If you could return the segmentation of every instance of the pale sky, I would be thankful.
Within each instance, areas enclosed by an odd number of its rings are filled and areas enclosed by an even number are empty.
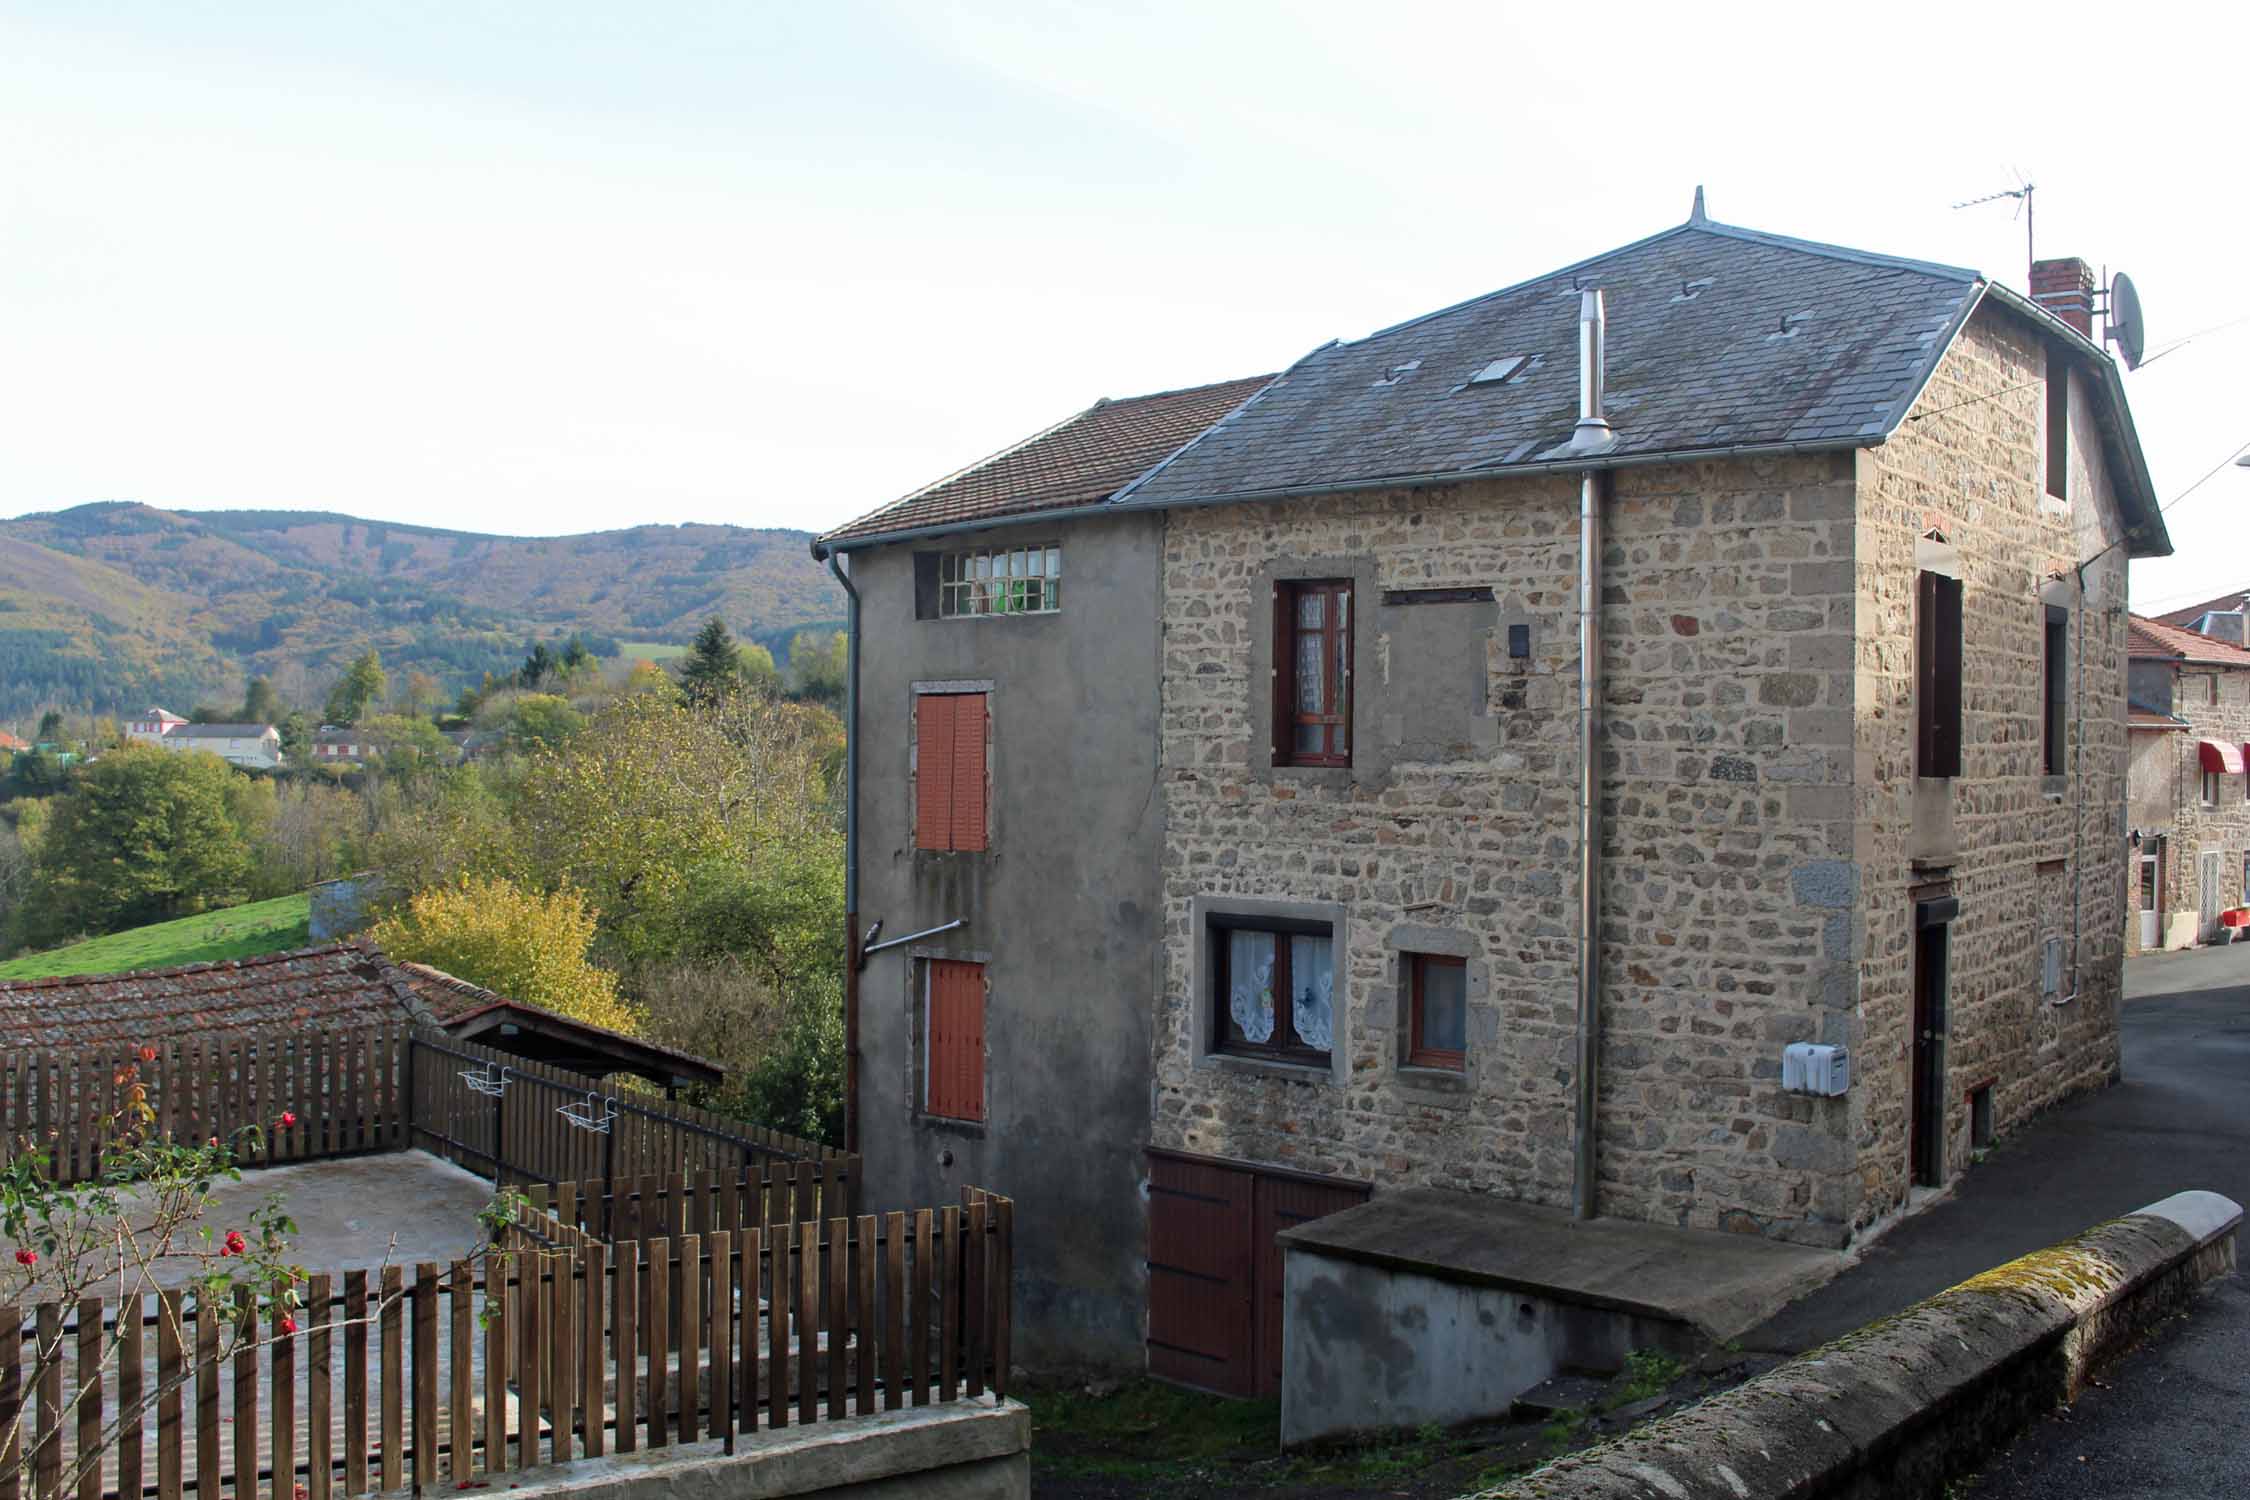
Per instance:
[[[0,2],[0,516],[114,498],[174,507],[307,507],[480,531],[545,534],[684,520],[821,528],[841,521],[1106,396],[1275,370],[1309,350],[1528,277],[1684,220],[1697,183],[1726,222],[1983,269],[2020,288],[2027,258],[2012,203],[1954,210],[1954,202],[2035,180],[2039,250],[2132,272],[2156,348],[2250,314],[2250,194],[2243,149],[2250,34],[2244,6],[1865,6],[1126,4],[381,3]],[[2127,379],[2150,466],[2167,501],[2250,441],[2250,320],[2206,335]],[[2250,582],[2250,469],[2226,468],[2167,516],[2180,557],[2135,568],[2136,605],[2154,610]]]

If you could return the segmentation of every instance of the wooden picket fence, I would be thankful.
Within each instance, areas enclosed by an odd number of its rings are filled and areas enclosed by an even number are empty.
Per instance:
[[[101,1123],[121,1108],[130,1079],[142,1082],[158,1112],[153,1133],[175,1141],[233,1140],[248,1126],[263,1131],[261,1152],[245,1156],[245,1165],[267,1165],[423,1147],[503,1183],[553,1182],[675,1172],[744,1175],[807,1165],[856,1194],[859,1162],[846,1152],[648,1094],[602,1088],[597,1081],[402,1022],[353,1029],[227,1032],[149,1044],[148,1051],[107,1047],[65,1053],[24,1051],[0,1057],[0,1161],[27,1150],[46,1151],[56,1181],[82,1181],[97,1175],[105,1138]],[[575,1127],[561,1111],[565,1104],[606,1121],[603,1131]],[[478,1092],[472,1078],[498,1084],[497,1093]],[[830,1207],[857,1205],[831,1194]]]
[[[961,1205],[903,1213],[796,1220],[609,1245],[546,1209],[528,1212],[491,1255],[472,1261],[312,1276],[293,1334],[275,1324],[222,1358],[229,1330],[244,1331],[247,1307],[204,1307],[176,1290],[126,1301],[122,1318],[100,1299],[0,1311],[1,1433],[28,1399],[35,1409],[0,1454],[0,1500],[264,1500],[321,1500],[444,1483],[459,1489],[534,1465],[711,1439],[731,1450],[738,1434],[1006,1393],[1011,1350],[1012,1201],[970,1188]],[[79,1472],[79,1453],[108,1452]]]
[[[739,1173],[649,1174],[607,1182],[540,1184],[526,1190],[537,1211],[539,1232],[562,1245],[595,1238],[605,1243],[640,1242],[857,1214],[857,1186],[851,1158],[743,1170]]]
[[[133,1081],[146,1084],[159,1137],[190,1143],[216,1137],[234,1143],[239,1132],[255,1127],[263,1133],[253,1164],[283,1163],[404,1149],[408,1135],[401,1069],[409,1028],[402,1023],[345,1030],[226,1032],[149,1043],[146,1050],[108,1047],[71,1052],[13,1052],[0,1059],[0,1160],[28,1151],[45,1151],[55,1181],[83,1181],[98,1175],[107,1135],[102,1124],[117,1114]],[[280,1124],[285,1113],[297,1117],[291,1127]]]
[[[858,1159],[834,1148],[648,1094],[602,1087],[580,1075],[437,1032],[417,1029],[407,1043],[412,1142],[505,1183],[604,1181],[673,1172],[741,1174],[769,1167],[809,1163],[856,1185]],[[566,1105],[605,1125],[598,1130],[575,1127],[562,1112]]]

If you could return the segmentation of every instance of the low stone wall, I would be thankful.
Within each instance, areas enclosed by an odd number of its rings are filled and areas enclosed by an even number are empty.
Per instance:
[[[826,1497],[830,1500],[1029,1500],[1030,1412],[1019,1403],[981,1399],[744,1435],[731,1456],[716,1441],[674,1446],[509,1473],[507,1489],[527,1496],[550,1495],[575,1500],[782,1500],[786,1497]]]
[[[2218,1194],[2189,1191],[2091,1230],[2075,1239],[2011,1262],[1611,1444],[1557,1462],[1485,1495],[1497,1500],[1801,1500],[1937,1495],[1951,1478],[1977,1467],[2036,1414],[2075,1397],[2091,1369],[2233,1267],[2242,1208]]]

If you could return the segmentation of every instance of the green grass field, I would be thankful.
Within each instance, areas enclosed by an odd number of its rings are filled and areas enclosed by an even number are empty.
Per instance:
[[[0,963],[0,980],[155,969],[271,953],[309,945],[309,895],[301,893],[138,928]]]
[[[682,644],[655,642],[641,642],[619,641],[619,655],[626,660],[647,660],[661,663],[679,659],[687,655],[690,648]]]

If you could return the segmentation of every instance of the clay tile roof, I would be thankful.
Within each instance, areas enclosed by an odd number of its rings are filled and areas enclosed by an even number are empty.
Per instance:
[[[1009,448],[893,502],[823,536],[826,543],[1098,503],[1197,436],[1272,380],[1263,375],[1197,387],[1101,402]]]
[[[0,982],[0,1047],[51,1050],[132,1046],[215,1031],[314,1026],[331,1029],[413,1019],[417,1002],[382,956],[358,944],[335,944],[243,959],[158,970]]]
[[[2128,657],[2163,659],[2202,665],[2250,668],[2250,650],[2189,630],[2137,615],[2128,615]]]
[[[0,729],[0,751],[22,751],[31,748],[30,743],[8,732]]]

